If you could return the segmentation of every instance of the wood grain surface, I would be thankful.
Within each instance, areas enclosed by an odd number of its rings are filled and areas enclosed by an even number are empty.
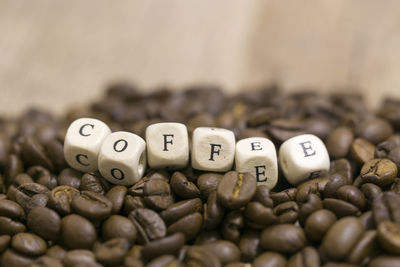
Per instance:
[[[166,85],[178,89],[197,83],[222,85],[227,91],[236,91],[270,82],[277,82],[286,90],[317,89],[324,93],[333,90],[360,91],[366,94],[369,102],[375,104],[385,95],[400,97],[400,1],[394,0],[379,1],[367,0],[326,0],[248,1],[242,0],[202,1],[186,0],[112,1],[104,0],[82,1],[40,0],[34,1],[0,0],[0,115],[15,115],[32,105],[41,107],[60,114],[68,107],[83,104],[101,95],[105,86],[112,81],[125,80],[134,82],[144,90],[153,90],[159,86]]]

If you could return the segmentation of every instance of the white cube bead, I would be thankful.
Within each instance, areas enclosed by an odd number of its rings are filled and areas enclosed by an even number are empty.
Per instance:
[[[191,157],[192,167],[195,169],[207,171],[215,171],[219,172],[231,170],[233,164],[235,151],[235,137],[233,132],[229,130],[218,128],[200,127],[193,130]]]
[[[189,145],[188,132],[186,126],[180,123],[156,123],[147,127],[146,132],[147,157],[150,168],[158,169],[159,168],[167,167],[171,169],[179,169],[184,168],[187,166],[189,158]]]
[[[99,165],[99,170],[103,177],[112,183],[122,185],[132,185],[141,179],[146,169],[146,142],[139,136],[130,132],[119,131],[111,134],[105,139],[100,149],[98,165]]]
[[[66,134],[64,144],[64,156],[67,163],[73,168],[83,172],[94,171],[98,169],[98,154],[103,141],[111,132],[110,128],[106,124],[99,120],[90,118],[80,118],[71,123]]]
[[[304,134],[286,140],[281,146],[279,150],[279,163],[286,178],[291,184],[296,185],[305,180],[317,177],[324,174],[329,171],[330,161],[327,150],[323,142],[317,136],[309,134]]]
[[[238,141],[236,145],[235,158],[235,169],[239,172],[249,172],[257,179],[258,185],[264,185],[271,189],[276,185],[278,177],[278,165],[276,151],[274,144],[269,139],[260,137],[252,137]]]

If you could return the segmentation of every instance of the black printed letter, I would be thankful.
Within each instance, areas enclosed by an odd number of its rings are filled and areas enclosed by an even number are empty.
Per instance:
[[[305,142],[299,143],[301,146],[304,152],[304,157],[312,156],[316,154],[316,151],[312,149],[310,140]]]
[[[83,124],[79,130],[79,134],[86,137],[92,135],[90,134],[84,134],[83,131],[86,126],[90,126],[93,130],[94,126],[93,124],[84,124],[84,126]]]
[[[260,165],[262,166],[255,166],[256,172],[256,176],[257,182],[263,182],[267,181],[267,177],[265,176],[265,172],[266,166],[264,165]],[[260,177],[260,175],[263,175],[265,178],[261,180]],[[262,169],[262,171],[259,170]]]
[[[173,134],[165,134],[163,135],[164,137],[164,147],[163,151],[168,151],[167,146],[167,144],[171,144],[171,145],[173,144],[173,140],[174,136]],[[169,140],[167,140],[167,137],[173,137]]]
[[[210,144],[211,146],[211,151],[209,160],[212,161],[214,161],[214,154],[220,155],[219,154],[220,150],[221,152],[220,148],[221,150],[222,145],[218,144]],[[218,150],[216,150],[213,148],[217,147],[220,149]]]

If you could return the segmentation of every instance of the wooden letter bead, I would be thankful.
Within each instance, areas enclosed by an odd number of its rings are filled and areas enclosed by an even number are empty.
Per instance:
[[[258,185],[266,185],[270,190],[276,185],[278,177],[278,165],[276,151],[274,144],[270,140],[266,138],[258,137],[252,137],[238,141],[236,145],[235,158],[235,167],[236,171],[241,172],[248,172],[254,176],[257,180]]]
[[[100,149],[98,165],[99,165],[99,170],[102,176],[112,183],[122,185],[132,185],[142,178],[146,168],[146,145],[144,140],[140,136],[127,132],[119,131],[111,134],[105,139]]]
[[[235,137],[233,132],[229,130],[218,128],[200,127],[193,130],[192,143],[192,152],[191,156],[192,167],[199,170],[221,172],[231,170],[233,164],[235,151]]]
[[[64,144],[64,156],[67,163],[73,168],[83,172],[94,171],[98,169],[98,154],[103,141],[111,132],[110,128],[100,120],[88,118],[80,118],[71,123],[67,131]]]
[[[301,135],[289,139],[282,144],[279,150],[279,163],[286,178],[291,184],[295,185],[305,180],[317,177],[327,172],[330,166],[330,159],[326,148],[324,144],[317,136],[309,134]]]
[[[179,169],[187,166],[189,158],[189,144],[187,128],[184,124],[178,123],[156,123],[158,124],[153,124],[147,127],[146,132],[146,139],[147,151],[148,165],[152,168],[156,169],[166,167],[173,169]]]

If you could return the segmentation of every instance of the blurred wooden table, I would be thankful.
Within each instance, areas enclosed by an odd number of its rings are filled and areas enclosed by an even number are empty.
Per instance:
[[[324,92],[332,89],[351,90],[362,88],[371,103],[375,103],[384,95],[400,96],[400,34],[400,1],[345,0],[325,1],[318,0],[264,1],[252,0],[196,1],[192,0],[110,1],[106,0],[80,1],[42,0],[30,1],[0,0],[0,114],[16,114],[32,105],[40,106],[60,114],[68,106],[82,104],[100,95],[106,83],[122,79],[135,82],[142,88],[149,90],[161,85],[168,85],[179,88],[195,83],[209,83],[218,84],[231,91],[239,90],[245,86],[255,86],[266,82],[277,81],[287,90],[298,88],[317,88]]]

